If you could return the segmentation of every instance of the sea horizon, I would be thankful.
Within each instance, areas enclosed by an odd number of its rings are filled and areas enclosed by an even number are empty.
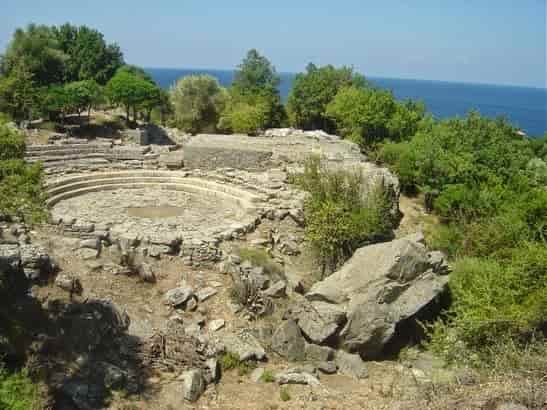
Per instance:
[[[364,76],[375,86],[392,91],[397,99],[402,100],[410,99],[423,101],[427,109],[435,118],[440,119],[465,116],[468,112],[475,110],[489,118],[504,117],[512,124],[530,136],[537,137],[543,136],[547,131],[547,88],[517,85],[422,79],[375,76]],[[229,86],[233,80],[236,69],[180,68],[158,67],[146,67],[145,69],[163,89],[167,89],[178,79],[188,75],[197,74],[208,74],[217,78],[222,86]],[[279,89],[283,102],[287,100],[292,84],[297,73],[285,72],[278,72],[280,79]]]
[[[484,86],[499,87],[518,88],[539,90],[547,92],[547,81],[544,87],[528,85],[495,83],[451,80],[429,79],[425,78],[405,77],[378,75],[366,75],[358,71],[357,72],[363,75],[367,78],[377,79],[396,80],[443,83]],[[207,72],[205,71],[218,72],[235,72],[238,68],[214,68],[192,67],[163,67],[143,66],[144,71],[151,70],[169,70],[178,71],[182,70],[186,71]],[[277,75],[290,75],[295,76],[303,71],[298,72],[284,71],[277,71]]]

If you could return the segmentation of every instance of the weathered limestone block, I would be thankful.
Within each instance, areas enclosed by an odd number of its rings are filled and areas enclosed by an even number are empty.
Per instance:
[[[397,324],[414,316],[431,303],[435,302],[446,289],[448,281],[446,264],[440,260],[439,254],[429,254],[424,245],[407,238],[403,238],[389,242],[367,246],[357,250],[351,259],[337,272],[312,287],[306,296],[308,300],[315,302],[319,301],[341,307],[346,312],[347,322],[339,335],[342,347],[351,352],[357,352],[367,358],[374,358],[380,355],[385,347],[394,335]]]

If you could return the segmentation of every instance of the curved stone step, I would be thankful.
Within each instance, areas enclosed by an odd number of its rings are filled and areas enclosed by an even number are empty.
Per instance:
[[[144,183],[161,185],[166,184],[176,184],[182,186],[186,186],[202,188],[223,193],[234,198],[240,198],[248,202],[256,202],[261,199],[257,196],[242,190],[222,184],[191,178],[163,177],[144,177],[132,176],[131,178],[123,177],[100,179],[94,179],[59,185],[55,187],[49,188],[46,192],[52,197],[67,192],[89,187],[112,185],[127,183]]]
[[[136,189],[152,187],[169,190],[176,190],[205,197],[228,200],[248,210],[255,209],[253,203],[243,198],[234,196],[220,191],[204,188],[186,184],[176,183],[163,183],[159,185],[157,182],[126,182],[122,183],[115,183],[103,185],[94,185],[83,188],[67,191],[51,197],[47,200],[47,205],[51,207],[63,200],[93,192],[97,192],[120,189]]]

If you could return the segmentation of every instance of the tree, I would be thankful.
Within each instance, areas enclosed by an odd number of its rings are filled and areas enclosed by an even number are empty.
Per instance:
[[[227,91],[219,85],[218,80],[212,76],[204,75],[198,75],[194,76],[188,76],[181,79],[171,88],[170,95],[174,110],[175,120],[178,127],[187,132],[196,133],[206,130],[215,130],[221,113],[226,102],[227,95]]]
[[[26,29],[17,29],[14,34],[12,40],[9,44],[1,62],[1,73],[6,76],[11,76],[18,68],[23,67],[31,74],[37,86],[45,86],[55,83],[59,83],[63,81],[63,75],[68,57],[60,48],[53,30],[49,27],[42,25],[29,24]]]
[[[279,85],[280,79],[276,72],[275,68],[267,58],[263,56],[255,49],[251,49],[246,56],[236,71],[234,80],[231,87],[238,93],[242,95],[250,95],[255,96],[261,94],[279,94],[277,88]]]
[[[0,77],[0,111],[7,113],[16,121],[27,120],[32,118],[34,112],[38,106],[40,94],[37,86],[34,80],[34,75],[25,65],[18,64],[10,69],[10,76]]]
[[[105,43],[103,34],[96,30],[85,26],[74,26],[67,23],[59,27],[54,27],[53,31],[58,42],[60,49],[69,57],[65,67],[64,80],[70,82],[94,79],[99,84],[106,84],[109,80],[123,64],[123,55],[118,45]]]
[[[130,120],[130,111],[133,110],[134,120],[137,121],[137,111],[141,109],[146,111],[148,120],[152,110],[160,101],[160,91],[157,86],[146,79],[142,78],[137,75],[130,69],[122,67],[118,71],[114,77],[109,81],[106,87],[106,92],[112,103],[123,106],[126,111],[126,116],[128,123]]]
[[[242,133],[251,135],[255,135],[261,130],[265,129],[270,119],[270,106],[268,101],[260,98],[256,97],[253,103],[246,102],[242,100],[234,100],[234,96],[230,96],[227,106],[221,116],[217,127],[224,132],[229,132]]]
[[[72,112],[73,108],[73,102],[65,86],[59,85],[53,85],[48,87],[42,99],[42,112],[51,120],[57,120],[60,116],[62,124],[64,123],[66,116]]]
[[[101,100],[102,94],[101,87],[93,80],[84,80],[82,81],[75,82],[64,85],[64,88],[70,102],[70,104],[78,114],[79,117],[83,111],[87,111],[89,119],[91,108],[97,104]]]
[[[348,67],[342,67],[338,69],[330,65],[319,68],[310,63],[307,67],[305,73],[297,74],[287,101],[287,109],[290,122],[292,126],[305,129],[322,129],[328,132],[333,132],[335,128],[333,122],[326,114],[327,105],[333,100],[336,95],[343,87],[354,86],[358,88],[362,88],[366,86],[366,80],[362,75],[355,73],[353,69]]]
[[[278,87],[280,81],[275,69],[267,58],[259,54],[257,50],[251,49],[236,70],[234,81],[229,91],[230,97],[226,106],[227,113],[221,121],[225,129],[230,129],[227,125],[231,122],[228,117],[245,118],[248,125],[253,124],[253,132],[262,129],[280,126],[285,116],[284,108],[281,103]],[[256,105],[260,105],[255,109],[249,108]],[[244,110],[238,115],[237,110]],[[244,128],[249,129],[246,125]]]

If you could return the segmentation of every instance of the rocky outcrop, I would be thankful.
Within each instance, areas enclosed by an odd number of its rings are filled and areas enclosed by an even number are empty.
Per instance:
[[[29,244],[0,244],[0,270],[21,271],[30,280],[38,279],[42,275],[51,274],[55,269],[55,264],[48,254],[46,250],[42,247]]]
[[[336,343],[347,351],[358,353],[364,358],[376,358],[382,354],[386,346],[395,336],[397,326],[418,315],[424,308],[437,300],[445,290],[448,282],[448,267],[441,253],[427,251],[424,245],[409,238],[402,238],[391,242],[372,245],[359,249],[341,269],[326,279],[315,284],[306,295],[313,309],[295,313],[299,326],[313,340],[318,343],[325,340],[326,335],[331,338],[336,337]],[[340,329],[335,328],[341,319],[332,312],[345,312],[345,325]]]

